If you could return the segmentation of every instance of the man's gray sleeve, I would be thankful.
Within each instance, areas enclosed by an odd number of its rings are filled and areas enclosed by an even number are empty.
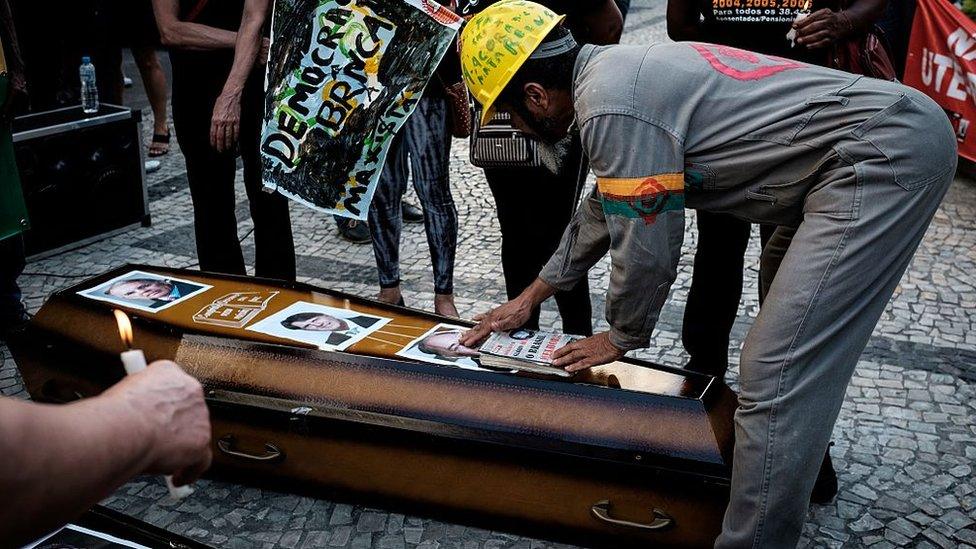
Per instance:
[[[610,238],[598,191],[594,190],[578,209],[563,235],[560,245],[540,273],[539,278],[558,290],[567,291],[573,288],[579,281],[587,276],[588,272],[606,253],[610,245]]]
[[[606,303],[606,317],[611,327],[610,338],[613,345],[625,350],[646,347],[676,274],[684,231],[684,202],[683,147],[679,137],[666,128],[626,114],[604,114],[588,119],[581,127],[582,141],[596,175],[604,222],[609,240],[612,269]],[[579,257],[592,258],[592,253],[578,252]]]
[[[608,218],[612,243],[610,250],[612,268],[606,302],[606,318],[611,327],[610,340],[616,347],[626,350],[647,347],[653,331],[674,280],[684,232],[684,211],[665,211],[650,225],[645,225],[642,220]]]

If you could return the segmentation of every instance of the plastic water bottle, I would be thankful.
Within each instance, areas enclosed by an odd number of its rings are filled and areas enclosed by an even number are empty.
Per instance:
[[[81,83],[81,95],[83,112],[89,114],[97,113],[99,109],[99,104],[98,93],[96,85],[96,77],[95,68],[91,61],[89,56],[83,56],[81,65],[79,70]]]

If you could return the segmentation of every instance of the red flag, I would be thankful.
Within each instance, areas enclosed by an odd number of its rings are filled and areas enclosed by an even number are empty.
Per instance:
[[[960,156],[976,161],[976,131],[970,131],[971,122],[976,120],[976,24],[946,0],[918,0],[912,30],[904,78],[904,83],[922,91],[931,97],[946,110],[956,131]]]

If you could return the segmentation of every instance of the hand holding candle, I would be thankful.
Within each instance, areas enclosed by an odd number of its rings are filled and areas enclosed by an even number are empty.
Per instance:
[[[127,348],[120,356],[127,375],[134,375],[144,370],[147,366],[146,360],[143,352],[139,349],[132,349],[133,334],[131,324],[127,316],[122,311],[115,309],[113,312],[116,318],[119,328],[120,335]],[[173,482],[172,475],[166,475],[164,478],[170,494],[173,499],[181,499],[193,493],[193,489],[189,485],[177,487]]]
[[[795,42],[797,37],[796,24],[806,18],[810,15],[810,0],[806,0],[801,11],[798,14],[794,20],[792,25],[786,36],[786,38],[790,41],[791,47],[795,47]]]

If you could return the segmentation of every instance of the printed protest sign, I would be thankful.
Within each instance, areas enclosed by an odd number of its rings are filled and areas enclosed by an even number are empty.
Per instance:
[[[947,111],[956,133],[959,146],[959,154],[967,159],[976,160],[976,135],[970,131],[971,122],[976,118],[976,24],[946,0],[918,0],[911,36],[904,78],[905,83],[926,93]]]
[[[346,217],[364,220],[393,138],[414,109],[441,58],[453,42],[462,20],[432,0],[277,0],[274,10],[265,102],[265,118],[261,144],[264,185],[313,208]]]

